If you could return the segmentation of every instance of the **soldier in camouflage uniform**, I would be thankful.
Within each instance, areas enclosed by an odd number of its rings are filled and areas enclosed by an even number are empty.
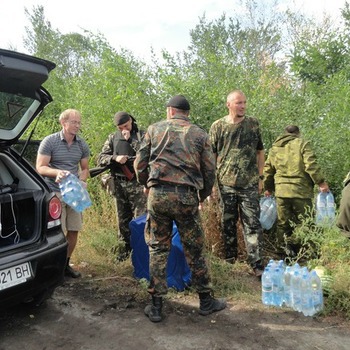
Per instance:
[[[123,111],[115,114],[114,121],[118,130],[114,133],[110,134],[104,144],[101,152],[98,158],[98,166],[110,166],[110,170],[113,182],[112,193],[115,197],[117,217],[119,231],[118,236],[124,240],[125,244],[125,250],[116,258],[119,260],[125,260],[129,255],[131,251],[130,239],[131,233],[129,228],[129,224],[132,219],[145,213],[147,198],[143,192],[143,187],[137,181],[133,166],[133,161],[137,151],[140,146],[144,132],[139,131],[134,118],[129,114]]]
[[[176,223],[183,247],[185,256],[192,273],[192,284],[199,294],[200,302],[199,314],[205,315],[224,309],[226,305],[225,300],[213,299],[209,273],[204,254],[205,244],[199,214],[199,202],[203,202],[206,197],[210,195],[215,178],[215,164],[207,133],[199,127],[191,123],[188,116],[190,108],[188,101],[181,95],[177,95],[170,100],[167,106],[167,120],[159,122],[149,126],[142,145],[137,154],[134,164],[138,181],[145,186],[148,193],[148,214],[146,228],[146,239],[150,252],[150,282],[148,290],[152,297],[152,304],[145,307],[145,313],[152,322],[158,322],[162,320],[162,297],[167,293],[166,266],[171,246],[173,221]]]
[[[350,238],[350,172],[349,172],[343,182],[344,187],[342,191],[342,194],[339,209],[339,214],[337,218],[336,225],[341,231],[344,236]]]
[[[317,184],[321,192],[328,192],[329,188],[326,182],[311,146],[309,142],[300,137],[299,128],[294,125],[290,125],[285,128],[285,133],[277,138],[270,150],[265,165],[264,170],[265,182],[264,180],[265,196],[269,196],[275,191],[277,207],[277,242],[279,250],[289,255],[295,255],[295,251],[296,247],[284,244],[284,236],[289,237],[293,234],[293,226],[300,224],[303,217],[311,212],[314,195],[314,185]]]
[[[252,267],[257,277],[261,276],[263,271],[261,251],[262,247],[262,229],[259,219],[260,215],[259,194],[262,190],[262,178],[264,162],[264,149],[258,119],[245,115],[246,107],[246,98],[243,92],[235,89],[227,97],[228,115],[214,122],[209,131],[213,151],[216,157],[216,170],[217,182],[222,208],[223,239],[225,251],[225,257],[228,262],[233,262],[237,260],[238,249],[237,234],[237,224],[240,217],[243,226],[243,230],[248,256],[248,261]]]

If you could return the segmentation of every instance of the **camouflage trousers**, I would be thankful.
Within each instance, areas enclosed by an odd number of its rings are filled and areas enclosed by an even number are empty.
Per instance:
[[[304,217],[311,214],[312,206],[312,199],[308,198],[286,198],[276,197],[277,211],[277,243],[280,248],[284,243],[284,236],[290,237],[292,235],[294,226],[296,226],[300,224]]]
[[[253,268],[257,265],[260,265],[262,260],[262,243],[263,237],[262,228],[259,220],[260,214],[259,196],[257,187],[240,188],[225,186],[219,186],[222,210],[222,235],[225,252],[225,258],[228,260],[236,260],[238,255],[237,224],[240,217],[242,223],[245,244],[247,251],[247,261]]]
[[[164,190],[160,187],[152,187],[149,192],[148,197],[148,213],[145,231],[145,238],[149,247],[150,257],[150,276],[149,293],[159,296],[165,295],[167,291],[166,268],[172,240],[173,220],[176,223],[186,260],[192,273],[192,278],[191,283],[197,292],[211,292],[210,279],[206,260],[204,255],[205,245],[205,239],[200,220],[198,208],[198,198],[197,191],[193,190],[173,191]]]
[[[116,178],[115,181],[115,198],[116,210],[118,226],[118,236],[124,240],[126,246],[126,250],[130,252],[130,239],[131,233],[129,228],[129,224],[131,220],[145,213],[147,204],[147,197],[143,191],[143,187],[135,180],[130,181],[126,181],[122,179]]]

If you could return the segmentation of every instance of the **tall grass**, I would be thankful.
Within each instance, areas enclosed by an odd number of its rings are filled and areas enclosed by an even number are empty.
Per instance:
[[[139,289],[141,294],[145,296],[146,282],[133,280],[133,267],[130,259],[118,264],[115,259],[123,244],[117,237],[117,223],[113,198],[102,189],[98,178],[90,180],[89,191],[93,200],[93,206],[84,212],[84,227],[79,237],[78,245],[73,257],[73,262],[81,266],[90,276],[105,278],[121,278],[121,284],[128,288],[131,295],[136,293],[134,289]],[[325,308],[322,315],[331,315],[338,314],[350,319],[350,240],[342,235],[334,225],[321,227],[315,225],[311,214],[300,226],[295,228],[292,240],[300,245],[299,254],[292,260],[286,261],[289,265],[297,262],[306,265],[311,269],[322,265],[329,277],[325,291]],[[259,306],[261,293],[260,284],[245,261],[246,254],[242,230],[238,226],[239,256],[241,261],[232,265],[223,260],[223,249],[220,235],[221,231],[220,219],[221,215],[219,204],[215,201],[207,202],[201,213],[203,227],[206,237],[207,254],[213,285],[216,295],[248,302],[252,305]],[[277,258],[275,250],[274,240],[275,231],[265,232],[264,254],[266,261]]]

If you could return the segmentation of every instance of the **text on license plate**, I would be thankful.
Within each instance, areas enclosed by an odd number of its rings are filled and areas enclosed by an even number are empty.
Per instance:
[[[31,268],[29,264],[30,263],[23,263],[23,264],[12,267],[7,269],[1,270],[0,271],[0,290],[1,290],[26,282],[32,275]]]

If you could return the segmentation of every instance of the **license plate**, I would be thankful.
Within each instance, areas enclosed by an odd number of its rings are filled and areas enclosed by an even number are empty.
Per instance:
[[[0,290],[6,289],[19,284],[24,283],[30,278],[32,277],[32,275],[31,268],[29,263],[25,263],[20,265],[19,265],[6,269],[0,270]]]

